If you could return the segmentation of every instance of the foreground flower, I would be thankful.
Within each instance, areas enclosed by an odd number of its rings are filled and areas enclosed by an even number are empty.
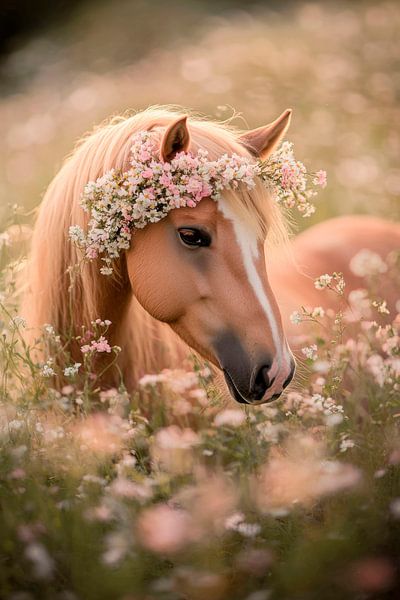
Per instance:
[[[387,272],[388,268],[387,265],[380,255],[368,249],[362,249],[352,257],[349,265],[350,269],[354,275],[360,277],[375,276]]]
[[[144,510],[138,518],[137,527],[137,532],[139,539],[143,546],[154,552],[161,554],[173,554],[181,550],[196,538],[194,525],[190,517],[185,511],[178,509],[174,509],[164,504],[160,504]]]
[[[217,414],[214,420],[214,424],[216,427],[228,425],[228,426],[237,427],[243,424],[246,418],[246,416],[244,412],[240,410],[232,409],[226,409]]]
[[[304,356],[308,359],[313,361],[316,360],[317,356],[317,351],[318,349],[316,344],[312,344],[311,346],[302,348],[301,350]]]
[[[312,445],[307,447],[303,445],[295,449],[286,456],[277,457],[269,461],[262,471],[255,490],[258,504],[261,510],[272,513],[289,508],[298,503],[308,505],[320,497],[337,493],[354,487],[361,481],[360,471],[352,465],[336,461],[325,460],[320,448],[310,441],[304,440],[301,444],[307,443]]]

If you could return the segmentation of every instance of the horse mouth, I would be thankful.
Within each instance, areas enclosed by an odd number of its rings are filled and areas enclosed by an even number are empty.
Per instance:
[[[236,387],[233,381],[233,380],[227,370],[223,369],[224,376],[230,392],[234,399],[238,402],[244,404],[249,404],[249,402],[244,398]]]
[[[281,395],[281,393],[274,394],[271,398],[267,399],[262,399],[257,401],[251,400],[246,399],[240,392],[237,388],[232,378],[227,370],[223,369],[224,376],[229,390],[234,399],[238,402],[242,404],[252,405],[256,405],[263,404],[267,402],[269,403],[274,401],[278,399]]]

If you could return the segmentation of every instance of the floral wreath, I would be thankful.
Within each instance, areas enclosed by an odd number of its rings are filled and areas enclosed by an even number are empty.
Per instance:
[[[287,208],[295,207],[306,218],[316,211],[310,200],[317,192],[309,186],[309,181],[315,186],[326,187],[326,171],[308,174],[304,164],[296,160],[293,154],[293,144],[285,141],[265,162],[236,154],[225,154],[216,160],[209,160],[207,150],[200,149],[196,154],[189,152],[178,152],[170,162],[162,162],[158,157],[158,140],[154,133],[146,131],[134,135],[131,151],[130,168],[125,172],[112,169],[96,180],[86,185],[81,200],[81,206],[90,216],[87,234],[77,225],[70,226],[69,237],[84,253],[85,258],[92,260],[100,257],[104,264],[100,270],[103,275],[112,275],[112,262],[125,250],[129,249],[133,230],[161,220],[173,209],[184,207],[194,208],[206,196],[216,201],[220,198],[222,190],[244,184],[250,189],[254,188],[256,176],[261,179],[277,202]]]

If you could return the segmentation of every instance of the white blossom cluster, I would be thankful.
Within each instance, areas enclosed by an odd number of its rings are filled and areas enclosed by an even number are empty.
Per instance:
[[[306,168],[293,157],[292,144],[285,142],[266,162],[256,161],[244,156],[223,154],[218,160],[209,160],[208,151],[201,149],[195,154],[180,151],[170,162],[162,162],[157,157],[157,140],[151,132],[140,132],[134,136],[131,152],[130,170],[122,172],[112,169],[96,180],[86,185],[81,201],[82,208],[90,214],[87,235],[78,224],[71,226],[69,232],[70,239],[83,250],[87,259],[91,260],[100,257],[104,264],[100,270],[105,275],[112,275],[112,261],[118,257],[122,251],[129,249],[133,229],[145,227],[149,223],[155,223],[165,217],[172,209],[184,207],[194,208],[206,196],[218,201],[222,189],[236,188],[242,183],[250,189],[255,187],[255,179],[258,175],[273,194],[274,198],[288,207],[296,206],[306,217],[313,212],[308,200],[316,192],[307,190],[306,177]],[[325,181],[320,172],[314,175],[314,184],[325,185]]]

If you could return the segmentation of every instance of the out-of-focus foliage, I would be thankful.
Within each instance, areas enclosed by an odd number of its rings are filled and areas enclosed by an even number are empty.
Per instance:
[[[303,378],[277,404],[254,407],[224,405],[209,380],[210,370],[195,363],[193,371],[173,370],[142,376],[136,393],[130,397],[123,387],[100,392],[92,364],[98,353],[105,353],[111,364],[120,349],[110,347],[107,340],[109,322],[97,320],[78,339],[82,352],[80,363],[72,363],[54,327],[46,325],[42,331],[48,355],[42,360],[22,342],[25,324],[12,307],[12,296],[1,295],[0,377],[0,597],[9,600],[237,600],[392,600],[399,594],[400,512],[400,367],[399,360],[400,314],[387,326],[377,325],[387,306],[369,294],[384,264],[387,276],[399,277],[395,253],[385,261],[363,250],[355,264],[365,286],[339,314],[325,314],[320,306],[295,314],[294,321],[311,320],[315,326],[304,346]],[[343,279],[325,274],[316,281],[322,295],[330,289],[342,297]],[[2,290],[13,285],[15,264],[2,271]],[[54,376],[63,370],[67,384],[55,390]],[[353,326],[353,337],[342,338],[345,324]],[[320,337],[325,328],[333,338]]]
[[[400,44],[399,36],[400,10],[396,2],[366,3],[297,3],[280,6],[279,11],[264,6],[252,6],[246,10],[231,7],[211,16],[205,5],[174,3],[131,3],[120,1],[84,6],[74,21],[34,40],[10,57],[4,69],[20,83],[11,87],[0,103],[0,115],[2,147],[0,153],[0,186],[3,218],[9,204],[17,203],[27,208],[37,205],[46,186],[79,136],[112,113],[119,113],[157,103],[179,103],[218,118],[230,117],[235,109],[244,115],[236,120],[239,126],[257,126],[269,121],[289,105],[295,109],[290,135],[299,157],[311,166],[315,163],[329,171],[330,184],[315,220],[349,212],[368,212],[395,217],[398,213],[400,174],[398,163],[400,144],[398,99],[400,86],[399,68]]]
[[[50,353],[43,361],[23,343],[24,322],[16,313],[16,277],[21,268],[17,241],[28,236],[27,228],[12,226],[0,235],[3,268],[0,286],[0,597],[9,600],[391,600],[398,597],[400,545],[399,316],[391,315],[392,325],[378,325],[386,309],[383,298],[375,298],[381,275],[399,277],[395,252],[385,261],[363,250],[355,264],[364,283],[340,314],[323,315],[321,307],[299,308],[292,322],[312,321],[316,327],[305,342],[303,373],[278,405],[248,409],[222,405],[202,366],[192,372],[168,371],[143,377],[138,392],[130,398],[123,387],[100,393],[90,364],[95,352],[106,352],[112,362],[118,349],[107,347],[107,323],[95,323],[83,349],[81,364],[71,363],[50,323],[42,332]],[[0,165],[1,221],[28,224],[45,188],[78,136],[112,113],[141,108],[154,103],[179,103],[221,119],[241,110],[240,127],[262,125],[290,105],[296,110],[291,133],[300,160],[328,170],[330,182],[313,220],[355,211],[397,217],[400,186],[399,74],[400,10],[396,2],[367,3],[299,3],[279,5],[279,11],[265,6],[214,8],[198,3],[136,3],[117,1],[82,6],[74,21],[42,35],[10,56],[2,71],[8,86],[0,101]],[[325,275],[318,283],[322,295],[329,284],[341,295],[342,281]],[[54,390],[53,374],[62,368],[69,384]],[[345,323],[355,329],[347,342],[341,337]]]

